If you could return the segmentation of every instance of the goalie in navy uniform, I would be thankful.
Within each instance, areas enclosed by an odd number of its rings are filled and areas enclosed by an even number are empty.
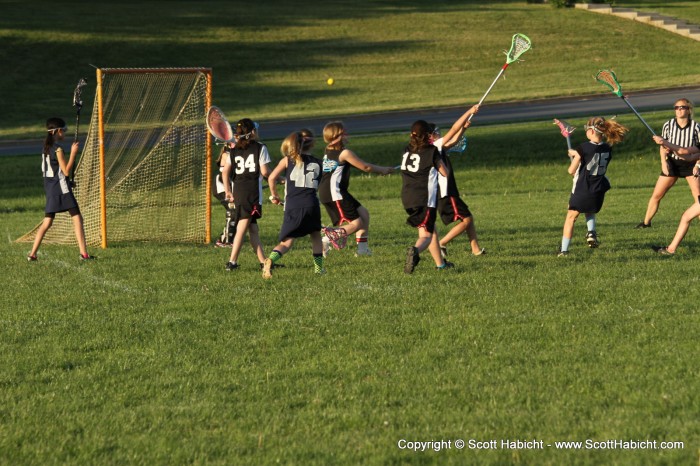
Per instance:
[[[351,168],[354,167],[366,173],[377,173],[381,175],[388,175],[395,170],[391,167],[383,167],[366,162],[360,158],[351,150],[346,147],[348,135],[342,122],[337,121],[326,124],[323,130],[324,140],[327,144],[323,161],[323,172],[319,188],[319,197],[331,220],[333,226],[343,226],[334,230],[339,230],[346,236],[355,233],[357,248],[355,256],[371,256],[371,251],[368,247],[368,233],[370,216],[368,210],[355,198],[348,192]],[[331,241],[324,235],[324,257],[330,248]]]
[[[404,268],[404,273],[411,274],[420,260],[420,253],[426,249],[430,251],[437,269],[454,268],[454,264],[443,259],[441,255],[438,238],[438,234],[435,227],[438,190],[438,174],[448,177],[448,170],[438,149],[430,143],[431,129],[428,123],[423,120],[418,120],[412,124],[409,144],[406,148],[401,162],[402,182],[402,204],[408,215],[407,224],[418,229],[418,238],[414,246],[408,246]]]
[[[596,214],[601,210],[606,193],[611,187],[609,180],[605,175],[609,163],[612,157],[612,145],[622,141],[629,129],[614,121],[599,117],[594,117],[589,119],[584,127],[589,140],[581,144],[575,149],[570,149],[568,154],[572,158],[567,172],[574,177],[572,191],[569,202],[568,210],[564,226],[561,246],[558,256],[567,256],[573,234],[575,222],[581,212],[585,214],[587,226],[586,242],[590,248],[597,248],[599,244],[596,228]]]
[[[32,249],[27,258],[30,262],[37,260],[37,253],[45,235],[52,225],[56,213],[66,212],[70,214],[74,229],[75,236],[78,244],[81,260],[90,260],[95,258],[88,254],[82,216],[77,202],[72,190],[72,185],[68,178],[73,167],[79,148],[78,140],[73,142],[68,160],[65,159],[64,149],[57,143],[63,140],[67,129],[65,121],[60,118],[49,118],[46,123],[47,135],[44,142],[41,167],[44,181],[44,188],[46,196],[45,215],[42,223],[37,231]]]
[[[238,258],[247,231],[250,243],[261,267],[265,259],[264,251],[260,239],[257,219],[262,218],[262,179],[270,174],[269,164],[271,160],[266,146],[257,140],[256,125],[251,119],[245,118],[237,122],[235,132],[236,144],[229,152],[229,159],[230,169],[222,171],[222,177],[227,201],[235,204],[234,211],[236,226],[236,231],[233,240],[230,258],[225,268],[230,271],[238,268]],[[233,191],[230,190],[230,180],[233,176]]]

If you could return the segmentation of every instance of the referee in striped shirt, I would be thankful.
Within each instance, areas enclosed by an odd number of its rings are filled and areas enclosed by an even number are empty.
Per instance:
[[[694,162],[689,162],[682,160],[674,153],[660,145],[661,172],[649,202],[644,220],[635,227],[639,229],[650,228],[652,220],[658,210],[661,200],[680,177],[686,178],[694,200],[700,196],[700,180],[693,175]],[[671,143],[681,147],[687,147],[696,146],[700,141],[700,125],[693,120],[693,105],[691,101],[685,98],[681,98],[674,103],[675,118],[668,121],[663,125],[662,138]]]

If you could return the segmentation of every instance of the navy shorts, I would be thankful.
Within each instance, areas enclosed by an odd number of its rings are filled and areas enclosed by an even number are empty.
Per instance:
[[[320,232],[322,226],[321,219],[320,206],[313,206],[315,207],[300,208],[285,210],[284,215],[283,223],[278,237],[280,242],[288,238],[297,238],[305,236],[317,231]]]

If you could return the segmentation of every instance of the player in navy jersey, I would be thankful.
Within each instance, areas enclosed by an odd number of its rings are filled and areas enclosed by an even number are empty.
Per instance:
[[[479,245],[472,214],[467,205],[461,198],[454,175],[448,151],[458,143],[462,137],[464,132],[472,124],[469,120],[470,116],[478,112],[479,106],[475,105],[465,112],[452,126],[442,138],[439,130],[434,124],[430,124],[431,138],[432,143],[440,151],[448,171],[448,177],[438,175],[439,196],[437,206],[438,212],[444,224],[449,225],[455,222],[459,222],[445,235],[439,241],[440,250],[443,258],[447,258],[447,244],[459,235],[466,232],[470,242],[472,254],[481,255],[486,252]]]
[[[68,160],[66,161],[63,149],[57,142],[63,141],[67,128],[64,120],[59,118],[49,118],[46,123],[47,133],[44,143],[42,155],[42,170],[46,200],[44,219],[37,232],[32,249],[28,256],[28,261],[36,261],[39,248],[46,233],[52,225],[56,213],[67,212],[71,215],[74,230],[80,253],[80,260],[90,260],[95,258],[88,254],[82,217],[68,177],[73,167],[79,148],[77,140],[73,142]]]
[[[257,220],[262,217],[262,179],[270,174],[269,164],[271,160],[266,146],[258,141],[255,134],[256,126],[252,120],[245,118],[237,123],[235,132],[236,144],[229,152],[230,164],[230,170],[224,170],[222,176],[226,193],[226,200],[235,204],[236,233],[233,240],[231,253],[229,261],[226,265],[226,270],[233,270],[239,267],[237,261],[247,231],[249,240],[254,252],[257,256],[259,264],[263,264],[265,257],[259,235]],[[234,181],[232,193],[230,189],[229,180],[232,175]]]
[[[611,187],[608,179],[605,175],[608,165],[612,157],[612,145],[622,141],[629,129],[611,120],[606,120],[602,117],[595,117],[588,120],[585,126],[586,134],[589,140],[581,144],[575,149],[570,149],[569,154],[571,161],[568,171],[574,178],[572,192],[570,197],[568,210],[563,230],[563,235],[559,257],[567,255],[573,233],[575,221],[581,213],[585,213],[588,232],[586,236],[586,241],[589,247],[594,248],[599,246],[598,237],[596,231],[596,214],[601,210],[604,200],[605,194]]]
[[[694,200],[700,195],[700,180],[693,175],[693,162],[688,162],[666,147],[660,145],[661,172],[649,201],[644,220],[635,227],[639,229],[651,227],[651,222],[658,210],[661,201],[665,195],[677,181],[681,177],[685,178],[689,187]],[[693,105],[690,100],[683,98],[676,101],[674,105],[675,118],[668,121],[663,125],[661,137],[670,143],[682,148],[693,147],[700,142],[700,125],[693,120]]]
[[[315,274],[325,274],[323,263],[320,204],[317,194],[323,161],[309,154],[314,140],[311,130],[303,129],[286,137],[282,143],[281,150],[283,157],[268,178],[271,194],[270,199],[272,203],[278,205],[282,203],[276,189],[277,178],[285,175],[284,216],[283,222],[279,235],[279,243],[264,262],[262,277],[269,280],[272,276],[272,269],[285,253],[291,249],[296,238],[307,236],[311,238]]]
[[[682,241],[689,228],[691,221],[700,216],[700,195],[694,199],[693,204],[683,213],[675,235],[671,243],[665,247],[654,246],[653,249],[663,255],[673,255]],[[697,177],[700,175],[700,142],[696,143],[695,146],[683,147],[669,142],[660,137],[656,136],[652,139],[658,144],[677,155],[681,159],[689,163],[695,163],[693,170],[693,175]]]
[[[236,225],[234,211],[234,203],[229,202],[226,198],[226,188],[224,187],[223,172],[230,172],[231,167],[229,150],[233,147],[234,143],[230,143],[230,146],[224,146],[216,162],[218,169],[213,186],[214,190],[214,195],[224,208],[226,213],[224,228],[220,236],[216,241],[215,247],[231,247],[235,233],[235,229]],[[228,191],[232,193],[233,187],[233,183],[229,176],[229,183]]]
[[[324,140],[327,144],[323,160],[323,172],[318,192],[320,201],[324,206],[331,220],[332,225],[337,226],[344,225],[339,230],[346,236],[355,233],[357,247],[356,256],[371,256],[371,251],[368,247],[368,233],[370,217],[368,210],[348,192],[351,168],[354,167],[366,173],[377,173],[381,175],[388,175],[395,170],[391,167],[384,167],[365,162],[351,150],[346,148],[347,138],[347,133],[342,122],[336,121],[326,124],[323,130]],[[324,257],[330,248],[330,240],[324,235]]]
[[[418,229],[418,238],[414,246],[408,247],[406,257],[404,272],[408,274],[412,273],[420,260],[420,253],[428,248],[438,270],[454,267],[452,263],[444,260],[441,256],[437,232],[435,226],[438,191],[438,173],[448,177],[448,172],[439,150],[430,143],[431,131],[428,123],[423,120],[418,120],[412,124],[410,141],[403,155],[401,164],[402,180],[402,204],[408,215],[407,223]]]

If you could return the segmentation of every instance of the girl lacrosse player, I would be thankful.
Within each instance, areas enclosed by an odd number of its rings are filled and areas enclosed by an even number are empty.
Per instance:
[[[438,129],[434,124],[430,124],[432,144],[440,151],[448,171],[448,177],[438,175],[439,196],[437,208],[443,222],[446,226],[454,222],[459,222],[444,236],[440,239],[439,244],[441,254],[444,260],[447,255],[447,244],[460,234],[466,232],[469,238],[472,254],[477,255],[485,254],[485,250],[480,247],[478,241],[472,214],[466,204],[461,198],[459,193],[448,153],[448,149],[455,146],[460,140],[464,132],[472,124],[469,120],[470,116],[478,112],[479,106],[475,104],[459,118],[442,138]]]
[[[643,221],[636,226],[637,230],[651,227],[651,222],[658,210],[661,201],[665,195],[680,177],[685,177],[694,200],[700,195],[700,183],[697,177],[693,176],[693,163],[685,160],[665,146],[660,145],[661,171],[653,192],[649,200],[647,210]],[[683,148],[692,147],[700,142],[700,125],[693,120],[693,105],[690,100],[683,98],[676,101],[674,105],[675,117],[663,125],[661,137],[673,145]]]
[[[563,230],[563,236],[559,256],[566,256],[572,239],[575,222],[581,212],[586,215],[587,229],[586,242],[590,248],[597,248],[599,243],[596,231],[596,215],[602,207],[604,200],[605,194],[610,188],[610,184],[605,174],[607,167],[612,156],[612,145],[622,141],[629,129],[611,120],[606,120],[602,117],[590,118],[584,127],[589,140],[581,144],[575,149],[570,149],[569,154],[571,162],[567,172],[574,177],[572,193],[570,197],[568,210]]]
[[[683,213],[675,235],[671,243],[665,247],[654,246],[653,249],[663,255],[673,255],[685,236],[693,219],[700,216],[700,194],[694,203]],[[695,146],[685,148],[669,142],[658,136],[654,136],[654,141],[665,149],[672,152],[682,160],[688,163],[695,163],[692,174],[697,178],[700,174],[700,142],[696,142]]]
[[[225,226],[221,235],[214,245],[217,247],[231,247],[235,233],[235,227],[236,223],[234,213],[234,204],[229,202],[226,198],[226,194],[227,190],[224,185],[223,176],[224,172],[230,173],[231,168],[230,157],[230,150],[233,146],[233,143],[229,146],[224,146],[216,162],[219,171],[216,175],[213,187],[215,191],[214,195],[224,207],[226,212]],[[229,178],[228,185],[228,191],[232,193],[233,187],[233,182]]]
[[[430,143],[431,131],[429,124],[423,120],[418,120],[412,124],[409,144],[403,155],[401,167],[402,177],[402,203],[408,215],[407,223],[418,229],[418,238],[414,246],[409,246],[407,250],[404,272],[411,275],[420,260],[419,254],[428,248],[438,270],[454,267],[452,263],[445,261],[441,256],[437,232],[435,228],[437,195],[437,184],[438,172],[444,176],[448,177],[448,171],[438,149]]]
[[[270,199],[272,203],[278,205],[282,202],[276,191],[276,181],[283,173],[286,179],[284,202],[285,207],[283,223],[279,235],[279,243],[264,262],[262,277],[269,280],[272,276],[272,269],[285,253],[291,249],[296,238],[309,235],[311,239],[315,274],[324,274],[321,231],[321,213],[317,192],[321,173],[322,161],[308,153],[313,146],[313,134],[307,128],[286,137],[281,145],[282,158],[270,175],[268,181],[271,193]]]
[[[225,268],[230,271],[239,268],[237,261],[247,231],[250,243],[258,258],[259,264],[263,264],[265,257],[260,239],[257,221],[262,215],[262,179],[270,174],[268,165],[271,160],[266,146],[257,141],[255,136],[256,124],[251,120],[246,118],[239,121],[236,125],[236,144],[230,151],[230,170],[224,170],[222,176],[226,193],[226,200],[235,204],[236,233],[233,240],[230,258]],[[230,191],[229,178],[231,171],[234,177],[233,191]]]
[[[319,187],[319,199],[324,206],[334,226],[345,224],[340,230],[342,235],[347,236],[355,232],[357,248],[355,256],[371,256],[371,251],[368,247],[368,232],[370,216],[368,210],[357,201],[348,191],[351,167],[354,167],[367,173],[375,172],[385,176],[395,170],[391,167],[383,167],[368,163],[359,158],[354,152],[346,148],[348,135],[342,122],[336,121],[326,124],[323,130],[324,140],[327,144],[323,160],[323,172]],[[323,240],[323,251],[325,256],[329,250],[331,241],[324,235]]]
[[[46,197],[45,216],[43,221],[37,232],[32,249],[28,256],[28,261],[36,261],[39,248],[46,233],[52,225],[56,213],[68,211],[71,217],[80,253],[80,260],[91,260],[96,258],[88,254],[82,216],[72,190],[72,186],[68,179],[70,173],[73,167],[79,148],[79,143],[75,140],[71,147],[71,152],[66,162],[63,148],[56,143],[63,140],[67,129],[65,121],[59,118],[49,118],[46,123],[47,133],[44,143],[42,158],[42,170]]]

